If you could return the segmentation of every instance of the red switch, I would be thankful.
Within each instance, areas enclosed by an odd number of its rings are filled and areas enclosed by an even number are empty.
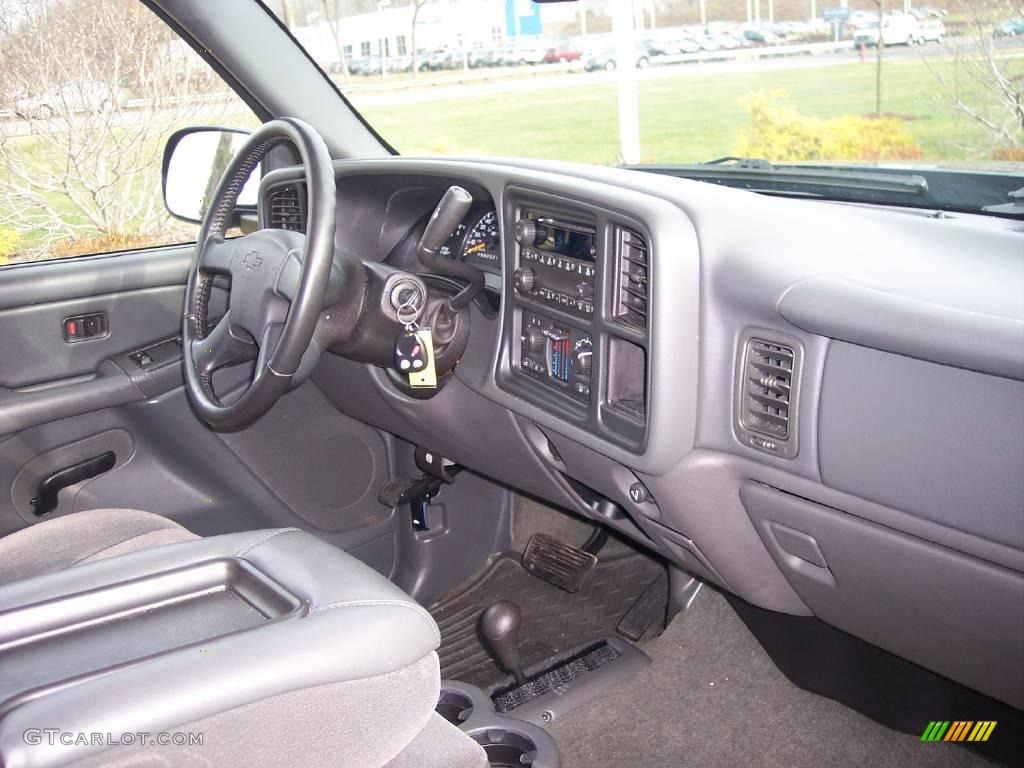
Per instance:
[[[67,324],[67,334],[70,338],[76,336],[78,332],[77,325],[75,321],[69,321]]]

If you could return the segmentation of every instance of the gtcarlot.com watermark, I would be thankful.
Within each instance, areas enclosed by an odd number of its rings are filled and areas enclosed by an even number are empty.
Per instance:
[[[126,732],[122,733],[71,731],[53,728],[34,728],[24,731],[23,740],[27,745],[72,746],[202,746],[204,733],[199,732]]]

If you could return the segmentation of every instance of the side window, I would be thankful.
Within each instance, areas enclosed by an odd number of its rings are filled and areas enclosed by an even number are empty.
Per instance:
[[[170,134],[184,126],[201,124],[253,128],[259,123],[255,115],[198,55],[138,0],[0,0],[0,265],[187,242],[195,238],[198,227],[169,217],[163,205],[160,180],[163,145]]]

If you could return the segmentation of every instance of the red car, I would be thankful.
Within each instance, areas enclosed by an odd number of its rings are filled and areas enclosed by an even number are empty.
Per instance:
[[[546,53],[544,59],[544,63],[564,63],[581,60],[582,52],[569,46],[568,43],[549,48]]]

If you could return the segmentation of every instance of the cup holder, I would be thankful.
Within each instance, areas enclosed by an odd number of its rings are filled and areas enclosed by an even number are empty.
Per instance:
[[[560,768],[560,759],[554,739],[542,728],[526,721],[496,713],[490,696],[478,687],[453,680],[442,680],[436,711],[439,715],[475,740],[484,750],[491,768]]]
[[[536,755],[536,746],[532,740],[521,734],[498,728],[491,729],[481,729],[469,732],[469,736],[483,747],[488,757],[488,765],[492,768],[520,768],[532,766]]]
[[[451,724],[458,726],[468,719],[472,712],[474,707],[473,701],[466,695],[457,691],[446,689],[441,691],[436,708],[436,712]]]

